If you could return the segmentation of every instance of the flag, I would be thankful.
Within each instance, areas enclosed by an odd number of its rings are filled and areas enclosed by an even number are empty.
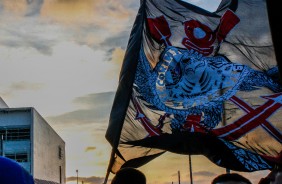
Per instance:
[[[120,75],[119,84],[111,111],[106,137],[113,149],[108,171],[115,172],[124,167],[139,167],[149,162],[167,151],[179,154],[196,155],[204,155],[216,165],[233,170],[247,172],[270,169],[279,162],[278,156],[282,149],[282,126],[281,122],[282,110],[282,88],[277,61],[275,55],[268,15],[266,1],[262,0],[222,0],[216,11],[210,12],[181,0],[141,0],[139,10],[131,32]]]

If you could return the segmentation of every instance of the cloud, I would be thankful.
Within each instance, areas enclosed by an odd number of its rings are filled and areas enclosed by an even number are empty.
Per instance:
[[[2,12],[4,7],[3,6],[2,2],[0,0],[0,12]]]
[[[82,1],[76,0],[48,0],[50,1],[45,1],[41,11],[41,19],[48,20],[54,24],[67,28],[67,34],[72,35],[69,38],[82,45],[85,44],[95,49],[99,47],[108,50],[118,47],[125,48],[131,27],[135,17],[139,3],[134,1],[132,3],[125,0],[111,0],[107,1],[99,0],[86,0]]]
[[[16,90],[37,90],[42,88],[43,84],[39,83],[33,83],[25,81],[19,81],[21,82],[12,83],[10,86],[10,90],[13,90],[11,91]]]
[[[92,147],[87,147],[85,150],[85,152],[92,151],[96,150],[96,147],[94,146],[90,146]]]
[[[42,89],[43,89],[44,85],[43,83],[35,83],[24,81],[21,81],[17,82],[13,82],[5,89],[1,91],[1,96],[7,98],[9,98],[14,97],[14,96],[17,92],[22,93],[23,91],[28,92],[26,91],[33,92],[31,91],[36,92]]]
[[[88,24],[93,23],[101,27],[109,29],[114,32],[117,29],[113,29],[113,25],[120,29],[123,25],[116,25],[114,21],[120,21],[127,22],[128,18],[135,12],[128,8],[128,4],[133,4],[123,0],[111,0],[107,1],[99,0],[86,0],[82,1],[78,0],[50,0],[48,1],[44,1],[44,4],[42,8],[41,15],[49,18],[55,21],[67,24]]]
[[[78,177],[79,182],[80,181],[83,181],[84,183],[85,184],[99,184],[103,183],[104,179],[105,178],[101,177],[92,176],[90,177]],[[77,177],[75,176],[71,176],[73,177],[67,177],[66,181],[68,182],[73,181],[77,181]]]
[[[0,7],[5,11],[0,11],[2,19],[0,23],[0,42],[2,46],[13,48],[25,48],[23,49],[33,48],[42,54],[51,56],[54,49],[53,47],[62,42],[73,41],[80,45],[86,45],[94,49],[103,49],[111,52],[115,47],[119,47],[125,49],[131,27],[134,20],[137,9],[138,2],[129,2],[122,0],[108,2],[100,0],[86,0],[82,1],[74,0],[50,0],[46,1],[40,0],[4,0],[0,2]]]
[[[108,30],[105,29],[98,26],[93,23],[88,23],[90,24],[76,25],[70,25],[66,26],[67,30],[67,32],[72,36],[68,38],[71,39],[80,45],[86,45],[92,48],[93,49],[103,49],[105,48],[101,47],[101,42],[102,42],[108,37],[113,34],[108,34]]]
[[[110,156],[111,151],[111,147],[105,138],[105,130],[100,132],[99,127],[106,127],[108,122],[106,122],[99,124],[85,124],[78,122],[75,124],[70,126],[63,124],[59,125],[55,123],[48,121],[50,124],[58,133],[66,143],[66,155],[67,153],[66,161],[68,166],[66,169],[67,176],[71,176],[75,174],[72,172],[78,169],[79,171],[79,176],[86,176],[88,177],[94,174],[98,177],[103,177],[105,174]]]
[[[74,103],[79,104],[87,105],[91,107],[97,107],[98,105],[99,109],[101,106],[105,106],[108,107],[108,104],[112,102],[113,98],[115,93],[113,92],[106,92],[102,93],[96,93],[87,95],[82,97],[76,97],[78,98],[74,99]]]
[[[108,48],[112,48],[119,47],[124,50],[125,50],[127,45],[128,39],[130,35],[130,27],[124,28],[124,31],[120,32],[120,33],[113,36],[108,37],[101,43],[101,47]],[[132,26],[131,24],[130,26]]]
[[[100,49],[94,50],[86,45],[79,45],[74,42],[61,41],[52,47],[53,51],[51,56],[42,54],[31,48],[9,48],[4,46],[0,46],[1,62],[1,66],[0,71],[3,76],[8,76],[9,80],[5,77],[0,78],[0,91],[4,98],[12,106],[17,106],[17,104],[34,107],[44,116],[56,116],[61,114],[78,110],[86,110],[86,104],[80,104],[71,102],[77,97],[81,97],[89,94],[116,90],[118,82],[118,76],[120,67],[117,63],[105,61],[106,56],[106,52]],[[30,90],[23,93],[20,91],[11,91],[10,84],[26,81],[33,84],[45,84],[39,91]],[[76,105],[84,106],[79,109]],[[13,75],[11,72],[12,71],[18,75]],[[51,34],[50,39],[53,39]],[[10,97],[13,93],[13,98]],[[47,34],[47,38],[50,36]]]
[[[40,15],[41,8],[43,4],[44,0],[26,0],[26,1],[28,5],[28,9],[27,7],[26,14],[24,15],[29,16],[35,16]]]
[[[50,55],[52,51],[51,47],[49,46],[53,43],[51,42],[46,40],[46,42],[43,41],[43,39],[39,39],[34,36],[33,38],[27,35],[18,35],[18,36],[15,34],[13,39],[7,40],[3,40],[2,39],[1,44],[6,46],[8,47],[19,48],[17,47],[33,48],[42,53],[43,54]]]
[[[115,92],[107,92],[105,93],[90,94],[82,97],[77,97],[74,101],[76,104],[81,105],[81,109],[80,109],[62,114],[57,116],[50,117],[46,118],[51,121],[56,123],[71,124],[76,124],[79,122],[80,124],[99,123],[103,123],[108,120]]]
[[[113,51],[111,61],[118,66],[121,66],[122,64],[123,59],[125,54],[125,50],[124,50],[120,48],[115,48]]]
[[[206,171],[196,171],[198,172],[194,172],[193,175],[198,176],[205,176],[212,177],[217,175],[217,174],[212,172]]]
[[[20,16],[35,16],[40,15],[40,11],[44,0],[1,0],[0,5],[5,12],[8,13],[12,13],[13,15]]]
[[[126,51],[122,49],[118,47],[114,49],[113,48],[110,55],[109,53],[109,59],[108,57],[109,62],[110,62],[116,67],[114,67],[107,72],[107,75],[110,77],[117,77],[117,74],[119,74],[121,69],[122,63],[124,58],[125,52]]]
[[[27,4],[25,0],[1,0],[1,1],[3,12],[0,12],[1,13],[11,13],[15,16],[21,16],[25,13],[27,8]]]
[[[78,110],[63,114],[58,116],[52,117],[48,117],[47,119],[56,123],[61,123],[71,125],[71,124],[75,124],[96,123],[100,123],[105,121],[105,119],[107,119],[110,112],[109,109],[93,108],[94,109],[84,110]]]
[[[0,23],[0,42],[2,47],[15,48],[22,48],[26,50],[30,49],[30,48],[34,49],[44,55],[52,55],[52,47],[66,38],[71,37],[71,33],[67,32],[64,27],[56,25],[51,25],[50,22],[44,20],[31,17],[15,19],[12,15],[5,15],[3,19]]]

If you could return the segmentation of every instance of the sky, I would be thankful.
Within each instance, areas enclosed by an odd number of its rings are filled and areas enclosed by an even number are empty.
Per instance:
[[[79,174],[79,181],[85,184],[101,184],[104,180],[110,155],[111,148],[105,137],[111,107],[118,83],[118,77],[129,36],[139,5],[139,0],[8,0],[0,0],[0,95],[9,107],[34,107],[63,139],[66,144],[66,170],[67,184],[76,184],[76,169]],[[148,180],[148,184],[166,184],[178,182],[177,172],[180,171],[182,184],[189,184],[189,164],[188,156],[182,156],[170,153],[166,154],[139,168],[144,172]],[[202,156],[192,156],[193,181],[197,184],[209,183],[216,175],[224,173],[226,170],[215,166]],[[191,0],[189,1],[211,11],[216,9],[219,0],[211,0],[207,2],[203,0]],[[242,173],[255,182],[269,172],[263,171],[254,173]],[[109,180],[113,177],[111,173]]]

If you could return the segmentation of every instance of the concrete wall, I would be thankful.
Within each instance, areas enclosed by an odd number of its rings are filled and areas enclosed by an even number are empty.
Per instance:
[[[33,151],[33,170],[32,168],[34,178],[51,181],[55,182],[60,183],[60,165],[61,167],[61,183],[65,184],[65,169],[66,165],[65,160],[65,142],[61,138],[45,120],[41,116],[34,108],[33,111],[33,117],[34,121],[32,129],[33,133],[33,141],[32,143],[34,148]],[[59,146],[62,150],[62,159],[59,158]]]
[[[0,96],[0,108],[8,108],[8,106],[2,98]]]

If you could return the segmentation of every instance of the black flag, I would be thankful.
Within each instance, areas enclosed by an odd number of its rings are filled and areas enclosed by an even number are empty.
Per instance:
[[[278,162],[278,155],[282,148],[281,118],[282,112],[282,86],[279,80],[279,71],[275,55],[269,22],[266,2],[262,0],[223,0],[215,12],[210,12],[196,6],[180,0],[142,0],[129,40],[120,76],[119,84],[112,109],[106,137],[114,149],[108,171],[115,172],[125,166],[139,167],[157,157],[166,151],[182,154],[203,155],[219,166],[238,171],[254,171],[270,169]]]

